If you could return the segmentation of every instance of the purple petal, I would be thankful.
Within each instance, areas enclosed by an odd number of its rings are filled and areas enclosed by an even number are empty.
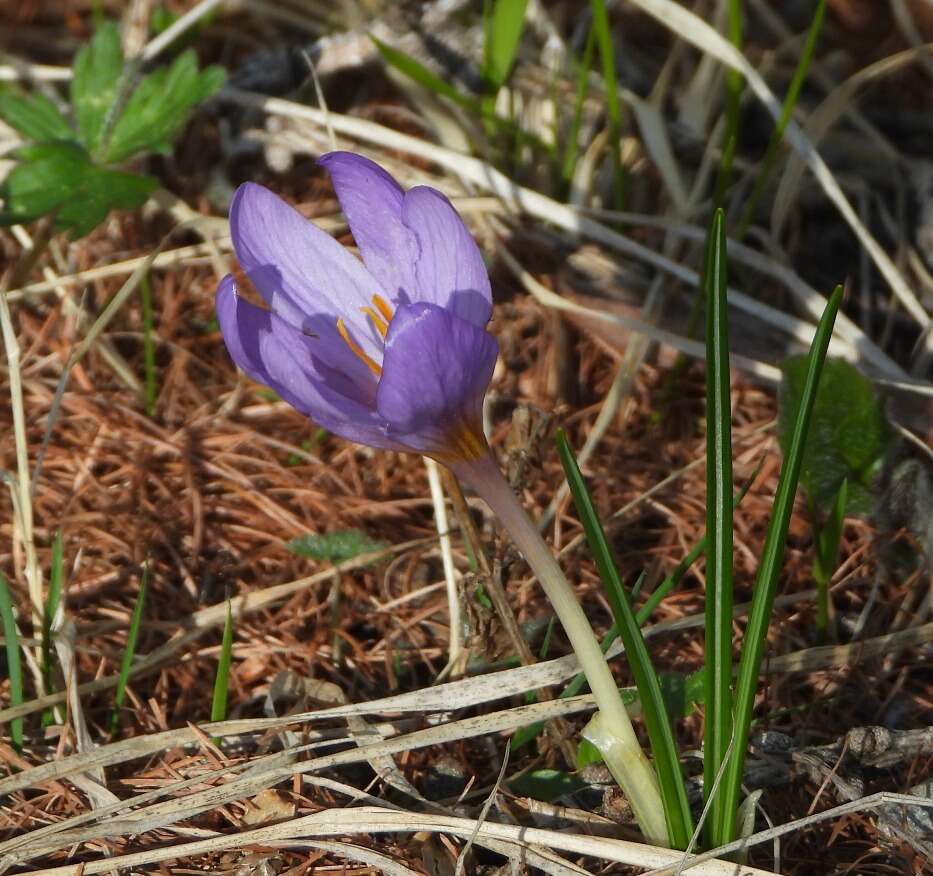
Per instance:
[[[323,155],[318,161],[330,174],[334,189],[366,267],[378,282],[380,292],[394,303],[410,300],[414,286],[413,264],[417,251],[417,243],[411,231],[404,226],[401,219],[404,191],[386,171],[371,160],[354,153],[339,151]]]
[[[246,302],[237,295],[233,278],[229,275],[221,283],[216,296],[216,308],[222,334],[232,359],[248,376],[272,389],[297,410],[330,431],[345,438],[376,447],[395,449],[400,445],[387,437],[384,421],[374,408],[372,381],[369,386],[359,384],[336,367],[329,353],[341,354],[336,343],[308,337],[277,315]]]
[[[451,436],[466,429],[481,436],[481,412],[483,397],[493,372],[498,351],[497,343],[485,330],[437,305],[421,303],[400,306],[391,324],[387,338],[382,377],[377,390],[376,407],[388,424],[388,434],[399,443],[421,452],[443,454],[451,449]]]
[[[266,188],[247,182],[236,190],[230,209],[231,234],[236,254],[243,268],[272,310],[297,328],[320,333],[324,324],[335,324],[338,317],[344,319],[354,338],[367,353],[378,360],[381,353],[381,339],[360,309],[371,304],[372,295],[379,291],[378,283],[360,262],[332,237],[321,230]]]
[[[485,326],[491,316],[492,309],[489,277],[478,246],[449,200],[433,188],[419,185],[406,193],[402,209],[402,221],[416,236],[419,248],[415,269],[418,294],[412,299],[433,303],[446,308],[461,318],[481,327]]]
[[[429,302],[449,309],[462,318],[482,327],[489,321],[491,314],[491,291],[487,270],[475,241],[448,199],[433,188],[420,186],[405,193],[396,181],[380,166],[362,156],[347,152],[331,152],[318,160],[330,173],[335,191],[366,266],[379,282],[382,292],[395,304]]]

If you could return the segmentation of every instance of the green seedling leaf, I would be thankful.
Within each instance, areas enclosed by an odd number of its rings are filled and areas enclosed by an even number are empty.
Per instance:
[[[170,66],[161,68],[147,75],[134,90],[115,125],[104,153],[104,162],[118,163],[140,152],[168,153],[174,139],[186,124],[193,108],[198,104],[215,93],[223,84],[226,75],[222,68],[213,66],[199,72],[195,52],[187,49]]]
[[[5,641],[7,672],[10,682],[10,706],[18,706],[23,704],[23,681],[19,632],[16,622],[12,599],[5,577],[0,572],[0,617]],[[23,727],[23,720],[20,716],[10,722],[11,739],[15,748],[20,751],[24,742]]]
[[[50,213],[56,213],[56,229],[69,231],[74,237],[82,237],[103,221],[112,208],[135,209],[141,205],[158,184],[155,179],[94,166],[86,150],[74,143],[56,142],[25,147],[17,152],[19,163],[0,184],[0,197],[5,202],[0,217],[0,226],[28,222]]]
[[[115,692],[114,703],[110,725],[111,736],[115,736],[119,726],[119,715],[125,700],[126,688],[132,667],[142,619],[149,576],[149,566],[147,562],[143,569],[138,596],[133,611],[127,636],[126,647],[123,654]]]
[[[817,586],[817,615],[816,620],[818,637],[822,640],[826,641],[829,622],[829,583],[836,567],[848,499],[848,480],[843,480],[828,520],[824,525],[813,522],[815,549],[813,568],[813,576]]]
[[[25,96],[16,93],[10,88],[0,84],[0,117],[26,139],[36,141],[65,140],[73,140],[75,136],[68,123],[51,100],[41,94]]]
[[[53,679],[53,627],[61,602],[64,578],[63,533],[58,529],[53,541],[48,590],[43,612],[41,645],[42,661],[42,672],[46,693],[51,692]],[[50,723],[54,713],[50,710],[43,717]]]
[[[512,792],[519,795],[546,802],[552,802],[562,796],[573,793],[587,787],[586,782],[570,773],[547,768],[526,772],[508,783]]]
[[[386,542],[373,539],[361,530],[343,530],[321,535],[307,534],[290,541],[287,546],[290,551],[298,555],[321,561],[339,564],[361,555],[382,550],[389,546]]]
[[[81,48],[75,58],[71,91],[71,100],[76,123],[83,142],[90,152],[95,152],[100,143],[108,118],[118,97],[124,62],[117,23],[108,21],[101,24],[88,44]]]
[[[220,654],[213,692],[211,711],[211,722],[217,722],[226,720],[229,685],[229,677],[232,660],[233,626],[233,620],[230,600],[228,598],[226,616],[222,639]]]
[[[484,51],[484,77],[494,93],[507,82],[517,53],[524,27],[527,0],[494,0],[491,13],[486,20]]]
[[[847,516],[867,516],[872,512],[877,478],[892,440],[892,431],[880,402],[870,382],[849,363],[840,359],[826,359],[817,393],[803,458],[800,481],[816,517],[821,519],[830,514],[843,481],[848,480]],[[799,410],[808,364],[807,356],[785,360],[779,398],[779,437],[782,451],[786,456]]]

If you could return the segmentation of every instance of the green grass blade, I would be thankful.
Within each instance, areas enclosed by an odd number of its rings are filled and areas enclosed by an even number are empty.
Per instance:
[[[232,659],[233,627],[232,613],[229,598],[227,604],[227,612],[222,639],[221,648],[213,692],[211,711],[211,721],[216,722],[226,720],[229,683],[229,676]]]
[[[60,529],[56,534],[53,541],[51,562],[47,595],[43,613],[41,650],[42,656],[42,671],[46,692],[51,692],[53,661],[52,627],[60,605],[63,586],[63,537]]]
[[[149,567],[148,562],[144,565],[141,578],[139,593],[133,611],[127,636],[127,642],[122,658],[115,693],[113,710],[111,716],[110,728],[111,736],[115,736],[119,727],[119,716],[125,700],[126,688],[133,662],[142,618],[149,576]]]
[[[726,71],[725,122],[722,144],[722,154],[714,194],[714,205],[721,206],[731,181],[733,163],[736,150],[740,123],[742,93],[744,88],[744,77],[740,72],[730,69]],[[730,42],[741,52],[743,41],[743,0],[729,0],[727,29]]]
[[[745,206],[735,237],[739,240],[743,238],[754,217],[759,202],[778,156],[778,152],[786,128],[796,106],[799,95],[808,73],[822,27],[826,6],[826,0],[818,0],[814,15],[808,31],[807,38],[782,106],[782,110],[776,126],[773,131],[763,160],[751,192]]]
[[[60,605],[64,582],[63,537],[60,529],[53,539],[48,589],[43,610],[41,638],[41,671],[45,693],[51,693],[53,689],[53,626]],[[42,726],[48,726],[55,722],[55,709],[48,709],[42,715]]]
[[[675,742],[658,677],[651,662],[645,642],[618,573],[603,529],[574,456],[562,430],[557,435],[558,450],[568,483],[593,556],[602,580],[636,683],[655,761],[669,837],[673,848],[686,849],[693,831],[692,819]]]
[[[735,725],[735,741],[721,788],[723,808],[727,818],[724,842],[734,838],[736,813],[741,792],[741,783],[756,691],[778,579],[784,556],[786,538],[796,493],[811,414],[834,323],[843,297],[843,289],[840,285],[834,291],[822,316],[809,353],[807,376],[788,451],[782,465],[772,514],[769,524],[757,577],[736,680],[734,717]]]
[[[140,291],[143,326],[144,380],[144,392],[145,408],[147,416],[151,417],[155,414],[157,394],[157,378],[155,362],[155,346],[153,334],[152,292],[149,275],[145,273],[140,282]]]
[[[624,208],[625,194],[625,180],[620,154],[622,127],[622,119],[618,91],[614,46],[609,19],[604,0],[591,0],[593,22],[592,27],[595,32],[601,58],[606,92],[606,102],[609,131],[609,146],[612,160],[615,209],[620,210]]]
[[[707,490],[705,634],[705,681],[704,788],[708,794],[727,754],[732,736],[732,647],[733,497],[730,383],[727,306],[727,261],[724,214],[721,208],[715,212],[707,240],[704,283],[707,319],[706,346]],[[706,828],[709,846],[720,845],[721,804],[717,798],[710,807]]]
[[[524,27],[527,0],[494,0],[490,7],[487,3],[484,26],[484,50],[483,77],[492,95],[508,81],[517,53]]]
[[[574,174],[580,151],[579,135],[582,122],[584,105],[588,91],[588,80],[593,58],[596,42],[596,33],[595,28],[591,27],[588,33],[582,60],[578,65],[574,109],[571,124],[566,136],[566,144],[561,169],[561,177],[565,190],[569,190],[569,186]]]
[[[829,620],[829,584],[837,563],[839,547],[843,529],[848,499],[848,479],[844,479],[838,492],[828,521],[821,527],[814,523],[814,552],[813,575],[817,588],[817,608],[816,625],[818,639],[824,643],[827,639]]]
[[[19,633],[15,617],[12,599],[5,577],[0,572],[0,618],[4,633],[10,689],[10,706],[19,706],[24,702],[23,693],[23,681]],[[23,719],[19,717],[12,720],[10,724],[11,741],[16,750],[21,750],[24,742]]]
[[[395,68],[423,87],[460,105],[477,113],[481,111],[480,102],[475,98],[462,92],[438,76],[417,60],[387,44],[370,34],[370,36],[383,59],[391,66]]]

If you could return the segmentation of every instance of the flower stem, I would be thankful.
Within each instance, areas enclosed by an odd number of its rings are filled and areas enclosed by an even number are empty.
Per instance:
[[[640,746],[614,680],[584,611],[550,550],[525,512],[491,455],[487,454],[478,460],[453,466],[454,473],[482,497],[497,516],[534,572],[558,616],[590,686],[600,713],[590,726],[587,736],[600,750],[607,765],[628,799],[638,823],[649,842],[667,847],[669,843],[667,827],[655,772]]]

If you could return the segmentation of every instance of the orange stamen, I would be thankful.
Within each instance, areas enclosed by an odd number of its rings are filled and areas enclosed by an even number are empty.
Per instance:
[[[382,315],[387,323],[391,322],[394,312],[388,301],[377,293],[373,295],[372,299],[375,306]]]
[[[374,325],[384,339],[387,335],[389,326],[387,322],[371,307],[363,307],[359,310],[371,319]]]
[[[341,337],[350,349],[371,371],[377,377],[381,376],[382,372],[381,366],[367,354],[351,336],[342,318],[338,318],[337,323],[337,330]]]

